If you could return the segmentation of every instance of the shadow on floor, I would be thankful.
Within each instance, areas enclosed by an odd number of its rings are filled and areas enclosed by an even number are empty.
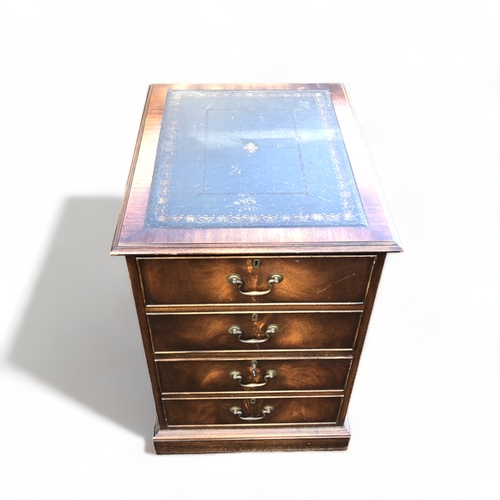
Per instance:
[[[147,452],[152,452],[151,440],[154,411],[149,379],[124,258],[108,256],[121,201],[114,198],[69,198],[65,204],[45,261],[28,304],[21,326],[15,338],[9,361],[99,413],[136,433],[145,437]]]

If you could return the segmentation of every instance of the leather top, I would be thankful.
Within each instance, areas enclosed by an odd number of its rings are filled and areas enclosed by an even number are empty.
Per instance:
[[[146,228],[159,228],[365,226],[366,220],[337,119],[328,90],[170,90],[168,94],[164,111],[145,223]]]

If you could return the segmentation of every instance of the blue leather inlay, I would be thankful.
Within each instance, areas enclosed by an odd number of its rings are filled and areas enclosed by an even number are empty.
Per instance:
[[[146,220],[146,228],[272,227],[347,226],[366,225],[365,217],[339,127],[328,91],[180,91],[170,90],[168,94],[162,124]]]

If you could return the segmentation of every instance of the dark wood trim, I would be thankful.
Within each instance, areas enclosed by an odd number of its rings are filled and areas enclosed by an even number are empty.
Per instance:
[[[325,351],[327,350],[312,350],[304,351],[287,349],[273,352],[266,350],[246,351],[232,352],[226,356],[217,352],[215,356],[213,351],[203,351],[188,352],[187,355],[180,355],[175,358],[155,353],[155,361],[160,362],[193,361],[214,361],[227,359],[232,360],[243,360],[264,359],[266,360],[311,359],[311,353],[314,353],[314,359],[352,359],[354,351],[350,350],[341,351],[339,355],[337,350]]]
[[[226,359],[236,359],[240,357],[243,359],[302,359],[311,358],[312,355],[315,358],[341,358],[352,357],[354,351],[348,348],[342,349],[337,348],[333,349],[286,349],[286,351],[277,349],[255,350],[251,351],[231,350],[228,349],[224,350],[196,351],[196,359],[205,359],[209,358]],[[153,354],[158,362],[165,359],[171,360],[179,359],[193,359],[193,351],[157,351]],[[242,352],[246,352],[247,356],[241,357]]]
[[[123,221],[131,190],[131,187],[135,172],[137,163],[137,160],[143,137],[147,114],[149,110],[153,87],[151,85],[148,90],[147,96],[143,111],[140,125],[136,141],[129,173],[127,180],[116,229],[113,240],[112,248],[119,246],[119,241],[120,235],[119,230],[123,225]]]
[[[254,397],[257,398],[274,398],[278,396],[282,399],[285,398],[302,398],[335,397],[344,398],[344,391],[340,389],[336,390],[332,389],[330,390],[289,390],[271,391],[251,392],[247,391],[207,392],[166,392],[162,393],[162,397],[163,401],[174,400],[225,399],[237,399]],[[311,425],[309,424],[300,424],[303,425]]]
[[[308,450],[312,451],[341,450],[347,449],[350,438],[350,431],[346,421],[344,425],[326,426],[281,427],[239,428],[221,428],[199,429],[182,428],[157,430],[153,438],[153,443],[157,454],[213,453],[263,451],[293,451]]]
[[[325,236],[325,241],[321,243],[306,243],[299,247],[299,242],[293,243],[282,242],[275,245],[244,242],[230,244],[235,255],[243,255],[251,253],[252,249],[262,255],[276,255],[285,252],[310,253],[348,253],[385,252],[390,253],[403,251],[399,243],[381,242],[350,244],[346,242],[332,244],[331,236]],[[123,244],[112,248],[110,255],[114,256],[129,255],[139,256],[162,255],[192,255],[194,247],[199,255],[226,255],[229,249],[229,245],[220,245],[216,243],[205,243],[189,242],[184,244],[170,244],[167,251],[162,243],[155,244],[149,243],[143,245]],[[313,238],[308,233],[307,228],[302,228],[301,233],[305,239]]]
[[[211,313],[218,314],[230,313],[232,314],[253,312],[251,313],[279,312],[283,312],[285,306],[288,312],[327,312],[332,311],[343,312],[354,312],[363,311],[364,307],[363,303],[359,302],[348,303],[344,302],[318,303],[317,302],[311,303],[301,302],[303,303],[276,303],[254,304],[215,304],[161,305],[149,305],[145,306],[147,315],[166,313],[171,314]]]
[[[156,370],[152,343],[146,316],[144,302],[143,293],[140,281],[136,260],[133,256],[127,256],[126,260],[136,307],[142,339],[145,351],[146,360],[152,386],[154,402],[156,407],[157,417],[161,426],[165,427],[166,423],[158,380]]]
[[[386,256],[385,254],[379,254],[374,264],[374,268],[365,302],[365,306],[361,321],[360,327],[358,330],[358,335],[353,352],[353,360],[345,389],[345,397],[340,411],[339,422],[342,423],[346,417],[348,407],[363,347],[377,291]]]

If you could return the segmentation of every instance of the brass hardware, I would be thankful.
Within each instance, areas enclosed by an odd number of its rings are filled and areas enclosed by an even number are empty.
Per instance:
[[[259,268],[260,266],[260,260],[258,259],[254,259],[253,262],[253,267],[255,268]]]
[[[257,290],[251,291],[242,291],[243,283],[241,276],[237,274],[231,274],[227,277],[227,281],[232,284],[237,285],[239,293],[246,296],[260,296],[265,295],[271,292],[273,287],[273,284],[277,284],[283,281],[284,277],[280,274],[276,273],[268,276],[268,281],[269,289],[261,291]]]
[[[254,344],[262,343],[266,342],[270,339],[270,335],[271,335],[279,331],[278,325],[273,324],[268,326],[265,332],[266,336],[265,338],[242,339],[243,332],[239,326],[235,325],[228,328],[229,333],[233,334],[238,335],[238,340],[243,343]]]
[[[262,420],[267,415],[274,411],[274,407],[270,405],[265,405],[267,406],[264,406],[261,412],[261,416],[243,416],[242,411],[240,407],[236,406],[231,407],[229,410],[231,412],[242,420],[249,421],[253,421]]]
[[[232,370],[229,374],[230,377],[239,382],[240,386],[247,388],[253,388],[262,387],[266,385],[270,379],[277,377],[277,371],[273,369],[270,369],[265,372],[264,379],[266,381],[258,383],[256,382],[246,383],[242,383],[243,376],[242,376],[241,372],[236,370]],[[257,376],[257,361],[251,361],[252,375],[255,379]]]
[[[252,316],[251,320],[253,321],[251,322],[255,322],[258,321],[258,315],[257,313],[253,313]]]
[[[274,334],[278,332],[279,330],[279,326],[274,324],[272,324],[268,326],[266,330],[266,334]]]

